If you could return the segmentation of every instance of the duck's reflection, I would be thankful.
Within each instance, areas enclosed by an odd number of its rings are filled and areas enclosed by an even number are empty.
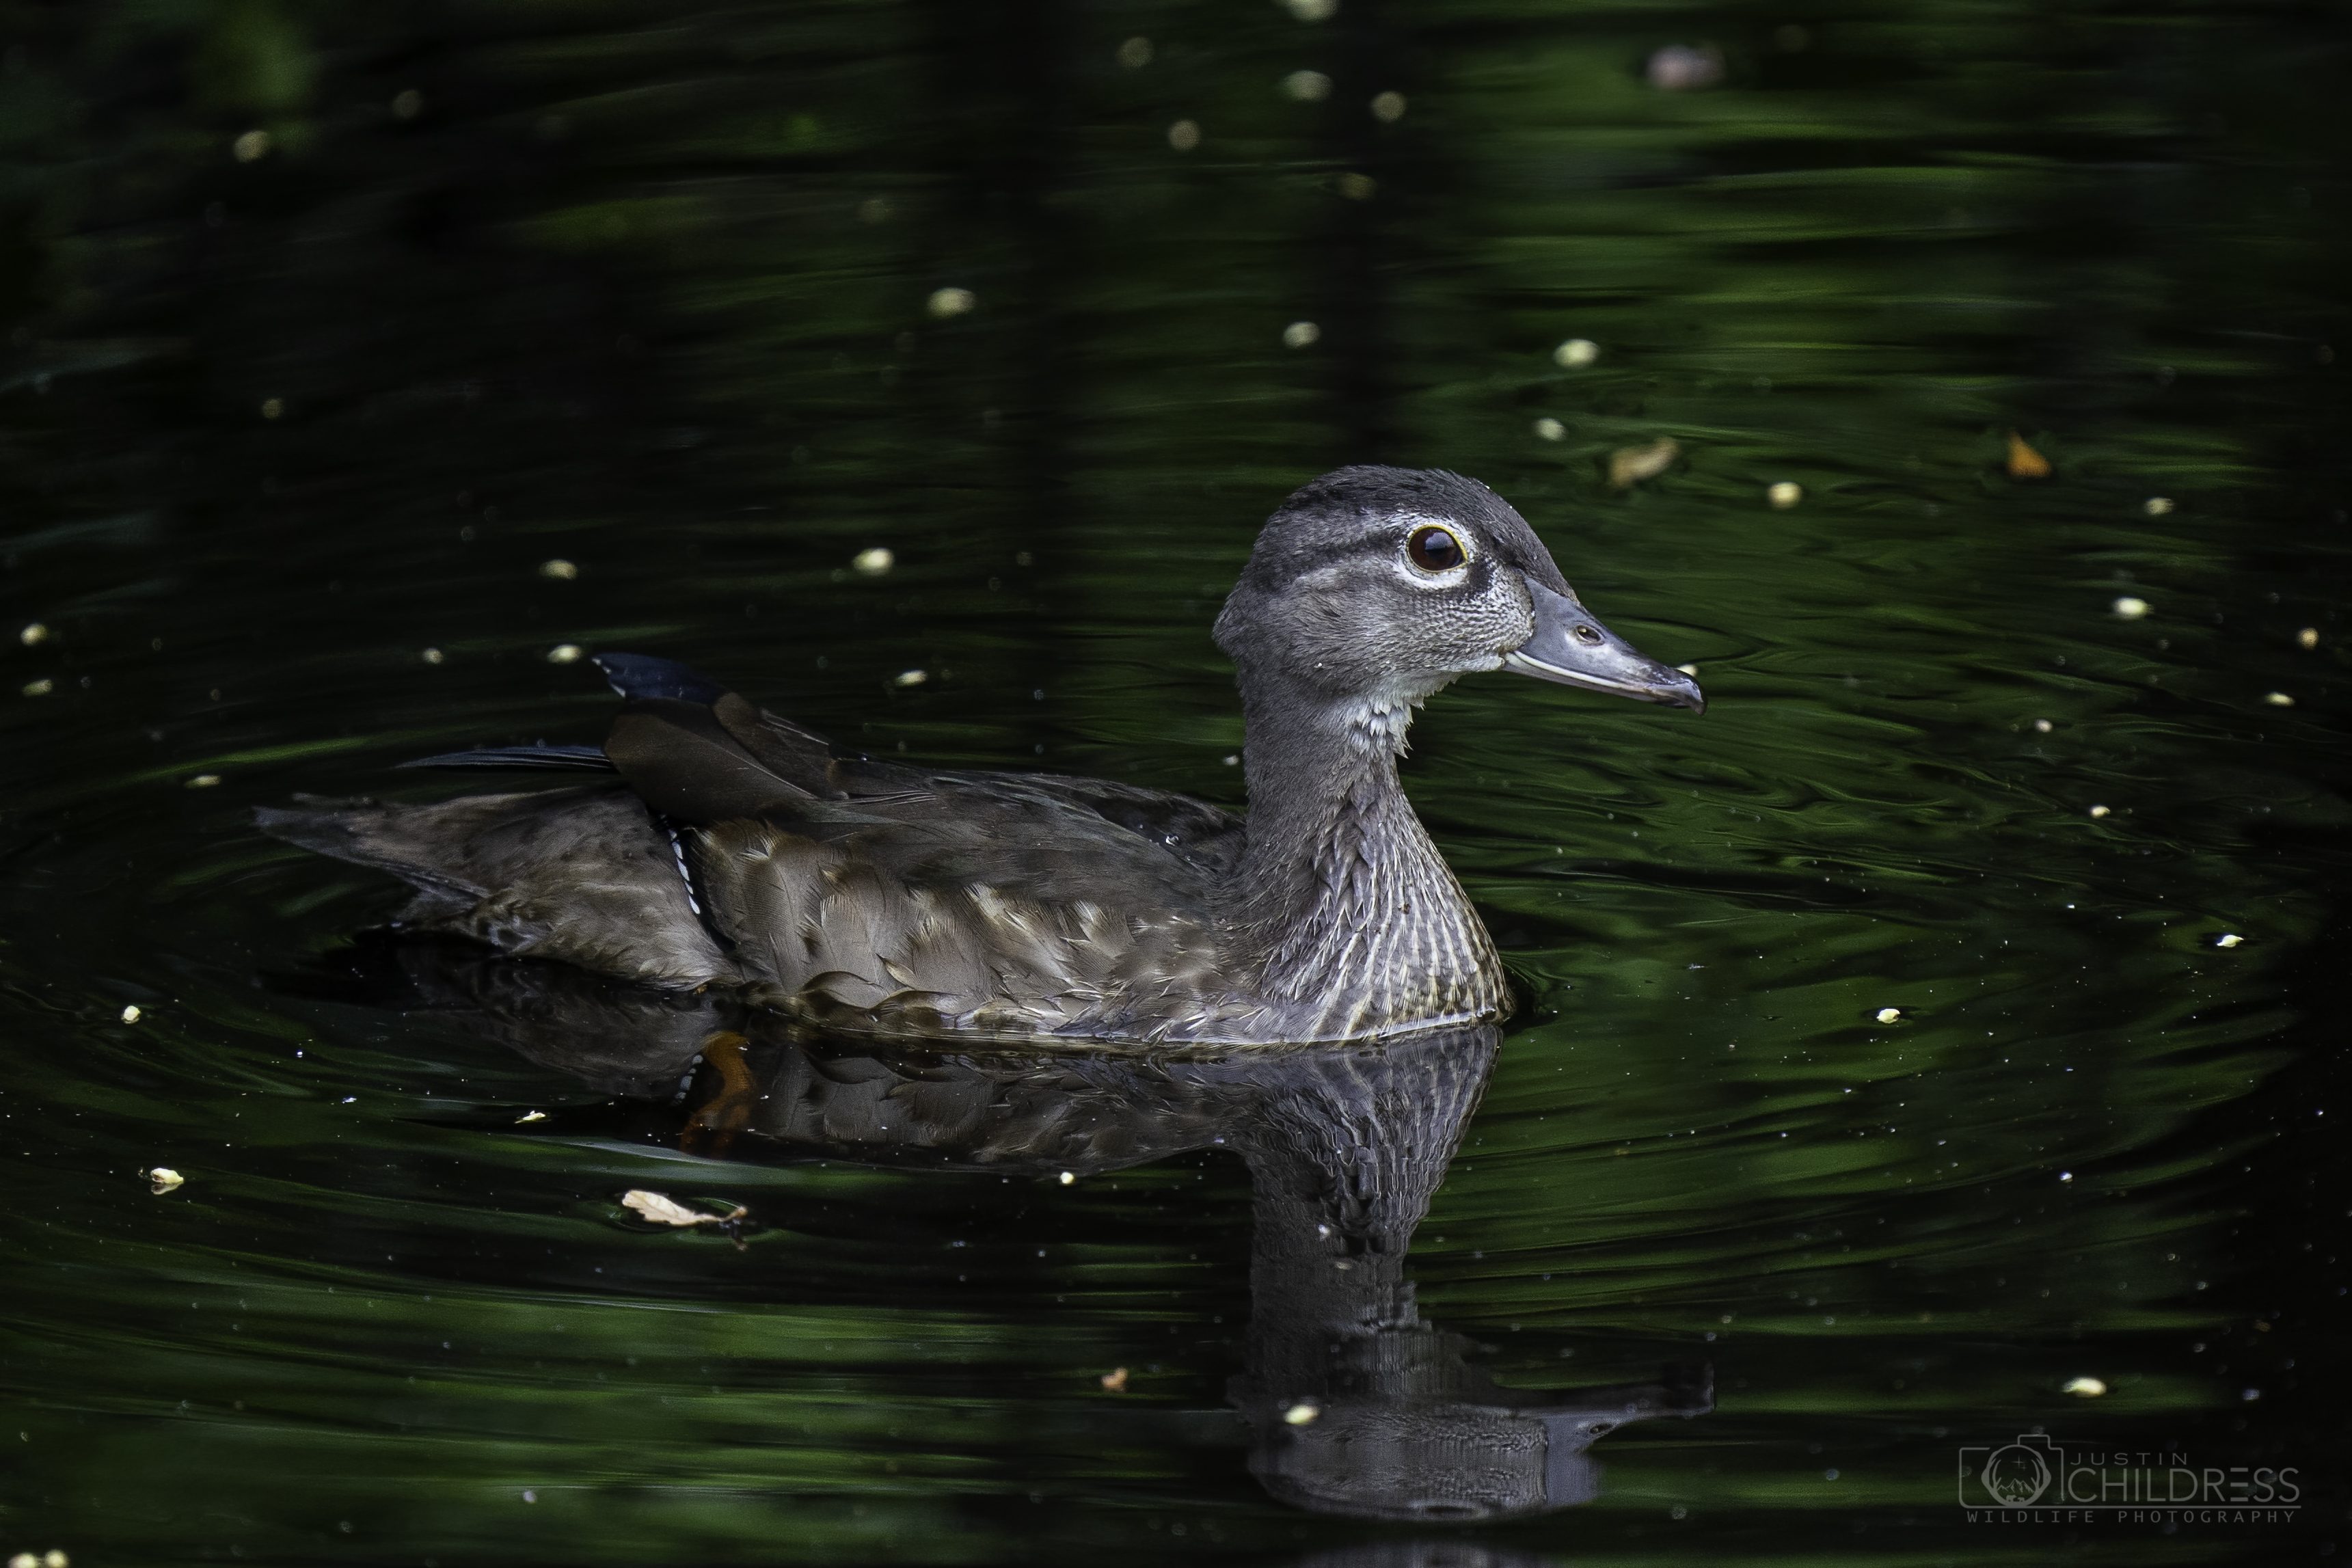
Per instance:
[[[1241,1155],[1253,1176],[1255,1221],[1246,1365],[1230,1393],[1252,1433],[1249,1468],[1276,1499],[1314,1511],[1391,1520],[1480,1520],[1566,1507],[1594,1497],[1600,1471],[1586,1451],[1599,1436],[1629,1421],[1712,1408],[1706,1372],[1562,1394],[1502,1388],[1466,1361],[1467,1340],[1420,1319],[1403,1267],[1410,1242],[1485,1087],[1497,1043],[1491,1027],[1429,1034],[1367,1047],[1255,1047],[1224,1055],[915,1047],[813,1039],[771,1016],[719,1001],[648,993],[562,966],[487,957],[475,949],[391,941],[372,954],[425,998],[527,1057],[619,1097],[679,1103],[683,1146],[717,1155],[747,1140],[854,1161],[1018,1173],[1092,1175],[1215,1145]]]

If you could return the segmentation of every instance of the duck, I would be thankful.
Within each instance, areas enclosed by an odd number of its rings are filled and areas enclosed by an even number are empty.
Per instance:
[[[807,1026],[848,1035],[921,1040],[1014,1039],[1105,1046],[1247,1046],[1364,1040],[1504,1020],[1513,994],[1495,942],[1408,801],[1397,771],[1415,710],[1460,677],[1497,671],[1700,712],[1706,702],[1694,677],[1641,654],[1587,610],[1528,521],[1486,485],[1451,472],[1361,464],[1323,474],[1284,500],[1261,530],[1213,632],[1235,670],[1244,718],[1244,816],[1178,794],[1085,776],[928,768],[847,751],[676,661],[613,651],[593,660],[624,701],[601,745],[494,746],[421,759],[408,766],[578,773],[594,777],[421,803],[308,798],[257,814],[261,830],[305,849],[393,873],[415,890],[393,923],[663,991],[726,993]]]

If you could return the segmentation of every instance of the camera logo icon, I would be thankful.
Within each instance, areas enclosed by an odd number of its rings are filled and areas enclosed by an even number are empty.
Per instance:
[[[1960,1448],[1958,1458],[1958,1500],[1967,1507],[2026,1508],[2035,1505],[2050,1493],[2063,1467],[2063,1451],[2047,1436],[2038,1434],[2024,1434],[2005,1446]]]

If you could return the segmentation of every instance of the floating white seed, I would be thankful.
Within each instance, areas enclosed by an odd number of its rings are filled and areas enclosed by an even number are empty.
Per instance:
[[[184,1178],[177,1172],[170,1168],[158,1166],[140,1173],[149,1180],[152,1193],[158,1196],[170,1192],[184,1184]]]
[[[2126,595],[2116,598],[2111,605],[2111,612],[2119,618],[2134,620],[2145,617],[2150,611],[2148,601],[2134,596]]]
[[[1407,102],[1403,94],[1390,89],[1377,95],[1370,100],[1370,109],[1375,118],[1385,123],[1393,123],[1402,119],[1406,110]]]
[[[1327,20],[1339,10],[1339,0],[1282,0],[1285,8],[1297,21],[1313,23]]]
[[[538,569],[541,575],[552,580],[566,581],[575,580],[579,575],[579,569],[575,563],[566,559],[553,558],[542,563]]]
[[[1149,38],[1139,36],[1128,38],[1119,46],[1115,57],[1121,66],[1130,69],[1139,69],[1150,63],[1153,55],[1153,46]]]
[[[2316,648],[2319,639],[2319,635],[2316,627],[2305,627],[2297,632],[2296,640],[2298,646],[2306,650]]]
[[[2284,708],[2294,706],[2294,699],[2287,693],[2273,690],[2265,695],[2264,701],[2271,706]]]
[[[1296,1426],[1302,1426],[1316,1421],[1321,1413],[1319,1406],[1311,1402],[1300,1401],[1290,1405],[1283,1412],[1283,1419],[1286,1424]]]
[[[142,1016],[142,1010],[135,1004],[125,1005],[121,1010],[120,1016],[121,1022],[126,1025],[132,1025],[138,1023]]]
[[[919,668],[912,668],[901,672],[893,678],[893,685],[902,688],[909,688],[924,684],[929,679],[927,671]]]
[[[517,1118],[517,1125],[529,1124],[547,1120],[549,1113],[532,1109]]]
[[[1889,1006],[1879,1009],[1875,1015],[1876,1021],[1882,1025],[1893,1023],[1901,1020],[1902,1013],[1899,1008]]]
[[[185,787],[192,789],[200,789],[215,787],[221,784],[223,776],[215,773],[200,773],[188,778]]]
[[[22,695],[29,698],[46,696],[54,690],[54,681],[47,678],[41,678],[24,684],[21,689]]]
[[[241,134],[233,142],[232,152],[236,161],[243,163],[254,162],[266,155],[271,150],[272,139],[268,130],[254,129]]]
[[[1202,140],[1202,129],[1196,121],[1184,118],[1172,123],[1167,132],[1167,140],[1172,149],[1181,152],[1187,152],[1198,147]]]
[[[264,420],[276,420],[281,417],[286,410],[283,399],[273,396],[263,401],[259,406],[259,412]]]
[[[2062,1393],[2087,1398],[2102,1397],[2107,1391],[2107,1385],[2099,1378],[2089,1376],[2076,1376],[2063,1385]]]
[[[976,296],[969,289],[954,287],[936,289],[928,299],[927,309],[931,316],[941,320],[970,312],[977,305]]]
[[[36,646],[47,640],[50,634],[45,624],[35,622],[23,626],[18,635],[20,643],[26,647]]]
[[[1534,432],[1541,440],[1556,442],[1565,439],[1566,426],[1557,419],[1546,416],[1536,420],[1533,426]]]
[[[860,551],[853,559],[852,565],[860,574],[871,576],[882,575],[892,570],[895,565],[895,553],[887,548],[877,546]]]
[[[1318,342],[1321,335],[1320,328],[1317,323],[1307,321],[1297,321],[1287,325],[1280,336],[1286,347],[1295,350],[1306,348]]]
[[[2095,818],[2104,818],[2111,814],[2110,808],[2104,805],[2093,805],[2088,809],[2088,815]]]
[[[2174,509],[2174,503],[2170,499],[2163,497],[2151,497],[2144,502],[2143,510],[2147,516],[2158,517],[2169,514]]]
[[[555,646],[549,650],[546,656],[548,662],[560,665],[566,665],[576,662],[583,657],[583,649],[577,645],[566,643]]]
[[[442,650],[437,647],[427,647],[422,650],[421,658],[425,664],[436,666],[444,662],[445,656]]]
[[[1284,92],[1293,100],[1304,102],[1318,101],[1328,97],[1332,85],[1330,77],[1311,69],[1299,69],[1283,78],[1282,85]]]
[[[2217,936],[2214,941],[2214,945],[2221,949],[2231,949],[2241,944],[2244,939],[2240,933],[2225,932]]]
[[[2032,727],[2037,733],[2051,733],[2053,728],[2053,722],[2045,718],[2038,718],[2032,721]]]
[[[1591,364],[1596,361],[1600,352],[1597,344],[1590,340],[1574,338],[1564,342],[1556,348],[1553,354],[1556,363],[1564,368],[1576,368]]]
[[[1074,1173],[1068,1171],[1064,1171],[1059,1173],[1058,1181],[1060,1184],[1066,1186],[1074,1184],[1076,1178]]]
[[[1768,502],[1776,510],[1789,510],[1799,504],[1803,497],[1802,487],[1791,481],[1779,481],[1769,487],[1767,492]]]

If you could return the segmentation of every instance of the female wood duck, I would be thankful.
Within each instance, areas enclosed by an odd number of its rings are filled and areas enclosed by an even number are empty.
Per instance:
[[[1402,793],[1395,769],[1413,709],[1462,674],[1506,668],[1564,684],[1701,710],[1693,679],[1639,654],[1587,614],[1528,523],[1484,485],[1449,473],[1354,466],[1295,492],[1269,520],[1214,627],[1236,667],[1246,723],[1247,821],[1181,795],[1097,780],[1043,774],[925,770],[849,754],[678,665],[624,653],[596,660],[625,702],[603,747],[506,747],[426,759],[419,766],[580,768],[620,775],[578,787],[473,795],[426,805],[322,802],[258,814],[263,828],[297,845],[396,873],[419,889],[401,922],[670,989],[719,986],[829,1028],[881,1036],[1246,1044],[1367,1038],[1503,1017],[1509,994],[1490,939]]]

